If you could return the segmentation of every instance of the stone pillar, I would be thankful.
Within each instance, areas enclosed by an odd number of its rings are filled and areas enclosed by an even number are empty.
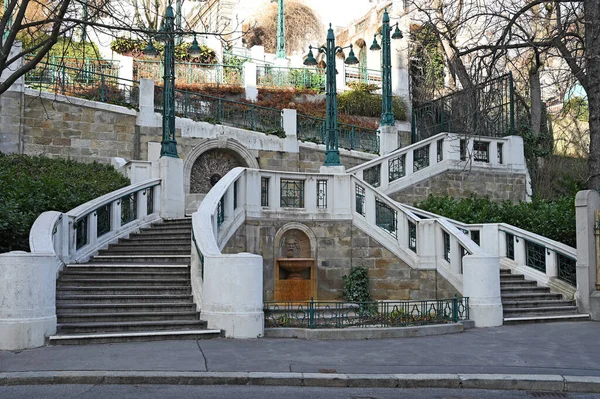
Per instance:
[[[335,62],[337,74],[336,79],[336,89],[338,93],[341,92],[345,91],[346,87],[346,85],[345,78],[346,80],[345,70],[346,66],[344,62],[336,57],[336,64]]]
[[[292,153],[299,153],[299,147],[297,135],[297,111],[293,109],[282,109],[282,121],[283,129],[286,135],[284,146],[284,151]]]
[[[596,284],[600,284],[600,279],[598,263],[598,255],[596,251],[597,238],[595,212],[600,209],[600,195],[597,191],[591,190],[585,190],[577,193],[575,201],[576,213],[577,264],[576,262],[576,268],[577,290],[575,296],[579,311],[585,313],[590,313],[593,320],[600,320],[600,287]]]
[[[399,148],[398,138],[398,134],[395,126],[380,126],[379,129],[380,145],[379,154],[384,155],[388,154]]]
[[[0,254],[0,319],[0,350],[17,350],[42,346],[46,343],[44,338],[55,333],[57,323],[55,309],[56,278],[62,263],[54,253],[28,253],[18,251]]]
[[[154,80],[142,78],[139,84],[139,110],[136,122],[137,126],[151,127],[155,127],[154,118]]]
[[[247,253],[241,253],[236,255],[204,256],[204,282],[202,292],[203,297],[202,318],[207,321],[208,328],[217,328],[225,330],[225,335],[230,338],[257,338],[264,335],[263,288],[263,261],[261,256]]]
[[[263,46],[254,46],[250,48],[250,58],[254,61],[262,61],[264,62],[265,55]]]
[[[244,80],[245,96],[246,100],[251,101],[256,101],[258,96],[257,81],[257,65],[252,62],[247,62],[243,64],[244,74]]]
[[[470,319],[474,320],[476,327],[489,327],[502,325],[503,321],[503,311],[500,294],[500,276],[499,272],[500,266],[499,257],[495,256],[475,255],[467,255],[463,257],[463,295],[469,298],[469,309]]]
[[[159,173],[162,180],[160,191],[160,216],[167,219],[180,218],[185,216],[185,200],[183,178],[183,160],[179,158],[175,158],[163,156],[159,160]]]

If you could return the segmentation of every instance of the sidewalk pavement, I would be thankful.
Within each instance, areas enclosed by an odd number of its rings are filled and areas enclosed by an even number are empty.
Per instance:
[[[52,346],[15,352],[0,351],[0,385],[69,383],[174,384],[241,384],[385,387],[454,387],[490,389],[520,389],[562,391],[600,392],[600,322],[566,322],[560,323],[515,325],[492,328],[476,328],[449,335],[394,339],[319,341],[267,338],[248,340],[225,339],[168,341],[70,346]]]

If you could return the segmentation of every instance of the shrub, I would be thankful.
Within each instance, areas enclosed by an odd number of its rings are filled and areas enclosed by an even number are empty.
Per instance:
[[[563,243],[572,247],[576,247],[576,232],[574,196],[564,196],[551,201],[539,199],[535,199],[531,202],[521,202],[515,205],[509,201],[498,203],[491,201],[488,197],[483,198],[473,194],[469,198],[457,199],[430,195],[426,200],[415,204],[416,207],[465,223],[507,223]]]
[[[94,163],[86,164],[64,159],[52,159],[39,156],[32,157],[23,155],[7,155],[0,153],[0,213],[0,253],[13,250],[29,250],[28,238],[30,229],[37,217],[44,211],[52,210],[66,212],[85,202],[129,184],[128,180],[109,165]]]
[[[345,92],[338,95],[338,104],[340,111],[344,113],[368,117],[379,117],[382,112],[382,99],[381,95],[373,94],[366,90],[354,90]],[[395,120],[406,120],[406,108],[404,102],[399,97],[393,97],[392,106]]]
[[[355,266],[357,267],[352,267],[348,276],[345,275],[342,277],[344,282],[343,296],[347,301],[356,302],[368,302],[372,301],[368,285],[368,271],[366,267],[362,266]]]

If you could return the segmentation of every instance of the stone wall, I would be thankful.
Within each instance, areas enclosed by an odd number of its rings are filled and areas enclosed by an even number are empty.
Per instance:
[[[0,95],[0,152],[7,153],[17,153],[21,152],[21,123],[23,99],[21,93],[12,91],[8,91]]]
[[[308,221],[303,223],[314,235],[316,239],[317,291],[317,300],[338,300],[342,298],[343,286],[342,276],[349,274],[351,266],[363,266],[368,267],[370,290],[375,300],[419,300],[451,297],[457,292],[443,277],[433,270],[425,271],[412,269],[388,250],[348,221]],[[245,225],[241,226],[223,249],[223,253],[251,252],[263,256],[264,274],[264,301],[273,300],[274,294],[275,262],[279,245],[273,240],[279,230],[292,221],[280,220],[247,220]]]
[[[509,200],[513,202],[524,201],[526,197],[526,175],[520,174],[485,171],[447,171],[404,189],[389,195],[393,199],[399,202],[409,204],[424,200],[431,194],[438,196],[447,196],[455,198],[465,198],[474,193],[480,196],[488,196],[495,201]]]
[[[39,96],[25,95],[25,99],[23,119],[23,153],[30,155],[44,155],[50,157],[61,157],[88,162],[95,161],[108,163],[112,157],[122,157],[126,159],[135,159],[136,135],[135,123],[136,119],[135,112],[125,108],[104,104],[100,107],[96,107],[97,103],[89,103],[95,107],[73,103],[54,101],[41,95]]]
[[[325,152],[316,146],[303,146],[305,145],[299,147],[299,171],[309,173],[318,173],[325,160]],[[352,154],[348,151],[341,149],[340,152],[340,161],[345,168],[348,169],[368,161],[376,157],[373,155],[366,155]]]

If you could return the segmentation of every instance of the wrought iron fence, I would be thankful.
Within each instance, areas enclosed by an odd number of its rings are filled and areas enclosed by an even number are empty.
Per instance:
[[[34,69],[25,74],[25,84],[34,89],[96,101],[137,108],[139,103],[139,85],[137,81],[124,79],[111,75],[101,73],[91,72],[82,68],[74,68],[63,65],[43,63],[39,63]]]
[[[265,327],[321,328],[375,327],[404,327],[409,326],[453,323],[469,319],[469,312],[468,297],[420,301],[397,301],[357,302],[332,302],[314,301],[282,303],[268,302],[264,304]]]
[[[379,137],[376,130],[360,127],[358,126],[339,123],[338,128],[339,139],[338,144],[340,148],[378,154],[379,152]],[[301,114],[297,114],[297,138],[302,141],[307,141],[323,145],[325,141],[326,123],[325,119],[310,116]]]
[[[233,126],[276,135],[280,137],[285,136],[282,126],[282,118],[280,109],[261,107],[253,104],[224,99],[193,92],[176,90],[175,95],[175,107],[177,116],[188,118],[198,121],[206,121],[211,123],[226,124]],[[163,108],[163,91],[162,87],[155,86],[155,111],[162,112]]]
[[[511,74],[507,74],[467,89],[456,92],[432,101],[414,107],[412,117],[412,142],[414,143],[442,132],[450,132],[480,136],[497,137],[502,137],[515,134],[515,101],[513,80]]]
[[[325,87],[325,76],[324,71],[314,68],[299,68],[277,67],[269,65],[257,67],[257,85],[264,87],[291,87],[305,89],[311,89],[323,91]]]
[[[345,66],[345,80],[346,84],[353,82],[357,82],[366,84],[370,84],[381,85],[382,80],[381,71],[369,69],[358,67],[351,67]]]
[[[177,83],[194,84],[228,85],[239,86],[243,86],[243,69],[242,65],[211,64],[188,62],[175,62],[175,74]],[[163,61],[159,60],[135,60],[133,72],[134,79],[146,78],[151,79],[158,83],[163,82]]]
[[[563,255],[557,252],[557,277],[562,280],[574,286],[577,286],[576,279],[576,260],[572,258]]]

